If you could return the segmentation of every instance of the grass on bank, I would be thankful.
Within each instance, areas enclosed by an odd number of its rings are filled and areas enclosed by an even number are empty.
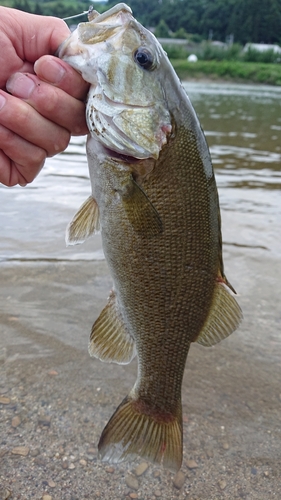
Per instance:
[[[281,64],[275,64],[233,61],[203,61],[199,60],[194,63],[189,62],[185,59],[170,59],[178,75],[181,80],[186,80],[190,78],[201,78],[206,77],[212,79],[220,79],[251,82],[255,83],[277,85],[281,85]]]

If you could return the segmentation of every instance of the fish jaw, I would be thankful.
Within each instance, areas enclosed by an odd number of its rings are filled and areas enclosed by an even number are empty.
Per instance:
[[[163,91],[163,87],[156,74],[161,60],[165,55],[160,45],[152,34],[135,21],[129,8],[124,4],[119,4],[106,13],[94,16],[93,20],[87,23],[81,23],[68,39],[59,47],[58,56],[64,60],[81,73],[84,79],[91,84],[87,101],[86,118],[90,133],[110,151],[138,159],[152,158],[157,160],[172,131],[171,117]],[[138,65],[135,54],[141,48],[153,58],[153,70],[147,71]]]
[[[93,84],[93,70],[96,70],[96,61],[104,51],[104,42],[107,42],[106,50],[109,50],[109,39],[119,48],[118,38],[120,38],[120,34],[126,27],[129,21],[133,19],[131,9],[124,4],[119,4],[105,13],[96,15],[91,21],[83,23],[79,23],[77,29],[73,31],[71,35],[59,46],[57,53],[58,57],[66,61],[80,73],[87,82]]]

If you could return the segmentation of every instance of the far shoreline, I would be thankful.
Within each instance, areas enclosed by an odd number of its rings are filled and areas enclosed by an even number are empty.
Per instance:
[[[249,63],[238,61],[205,61],[189,62],[185,59],[171,59],[172,64],[179,77],[183,81],[193,81],[220,82],[253,84],[277,86],[281,86],[281,64],[253,63]]]
[[[193,76],[187,76],[184,78],[180,78],[180,81],[185,84],[192,83],[219,84],[231,84],[255,86],[257,87],[262,86],[272,88],[281,88],[281,85],[274,85],[269,83],[259,82],[249,80],[230,78],[217,78],[215,74],[214,77],[205,75],[200,76],[196,77],[192,75]]]

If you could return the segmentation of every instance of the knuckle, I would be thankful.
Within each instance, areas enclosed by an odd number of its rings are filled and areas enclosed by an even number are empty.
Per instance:
[[[54,116],[58,114],[60,109],[60,103],[58,94],[55,88],[50,85],[46,86],[44,84],[45,90],[43,93],[42,91],[38,89],[37,92],[38,99],[39,103],[38,103],[41,109],[39,110],[46,116]]]
[[[26,173],[24,176],[21,176],[24,181],[25,184],[30,184],[35,178],[42,168],[44,164],[44,161],[42,164],[38,165],[38,168],[34,171]]]
[[[65,129],[61,129],[61,131],[57,134],[56,139],[52,146],[51,150],[48,156],[52,156],[60,152],[64,151],[67,147],[69,143],[71,137],[70,132]]]
[[[34,148],[34,151],[32,155],[32,158],[30,158],[30,167],[33,168],[39,167],[43,164],[45,160],[47,155],[45,150],[40,148]]]
[[[13,139],[14,133],[7,128],[0,125],[0,135],[1,145],[7,144],[8,143]]]
[[[25,102],[18,100],[17,105],[17,107],[15,107],[13,112],[14,122],[16,124],[15,131],[18,130],[29,130],[30,128],[30,124],[32,121],[32,115],[34,111],[32,107],[28,105],[27,106]]]
[[[42,157],[40,162],[38,156],[38,163],[31,167],[30,165],[27,167],[21,167],[21,179],[23,179],[24,183],[28,184],[31,183],[40,171],[44,165],[46,157],[46,155],[43,155],[43,159]]]
[[[55,28],[61,31],[65,31],[67,25],[66,24],[64,20],[53,16],[49,18],[52,20],[54,28]]]
[[[70,131],[69,133],[66,129],[61,135],[61,140],[60,144],[61,150],[62,151],[66,149],[69,143],[70,139]]]

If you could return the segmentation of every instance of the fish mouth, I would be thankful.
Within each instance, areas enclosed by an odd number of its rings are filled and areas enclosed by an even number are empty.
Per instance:
[[[108,43],[110,39],[118,47],[118,37],[124,30],[128,24],[136,24],[130,8],[125,3],[120,3],[100,15],[97,11],[92,11],[88,14],[89,22],[79,23],[76,30],[59,46],[55,54],[58,57],[70,63],[77,71],[81,73],[86,81],[92,82],[87,79],[81,66],[81,57],[85,61],[91,57],[92,46],[95,46],[96,58],[104,51],[104,47],[98,47],[99,44]]]
[[[128,24],[134,22],[131,9],[125,3],[120,3],[100,15],[97,11],[90,12],[88,16],[90,22],[84,23],[80,23],[77,28],[80,41],[85,44],[91,44],[91,45],[106,41],[117,33],[119,30],[124,28]]]
[[[59,48],[58,56],[67,62],[81,74],[85,81],[91,84],[87,100],[86,113],[87,124],[91,135],[108,150],[116,152],[116,156],[138,160],[153,159],[157,160],[162,148],[167,142],[167,136],[171,131],[171,122],[169,112],[157,79],[155,86],[150,84],[152,80],[152,73],[147,72],[138,64],[135,55],[136,49],[146,43],[147,34],[133,17],[131,10],[127,5],[120,3],[106,12],[99,14],[95,11],[91,12],[87,23],[80,23],[77,28]],[[159,50],[152,39],[152,52],[154,59],[158,62]],[[150,83],[146,84],[147,78]]]
[[[110,9],[103,13],[99,14],[97,11],[93,10],[89,12],[88,17],[88,18],[91,23],[94,19],[95,23],[100,22],[104,22],[102,21],[107,20],[111,17],[121,12],[128,13],[132,16],[132,11],[130,7],[127,4],[123,3],[119,3],[114,6]]]

